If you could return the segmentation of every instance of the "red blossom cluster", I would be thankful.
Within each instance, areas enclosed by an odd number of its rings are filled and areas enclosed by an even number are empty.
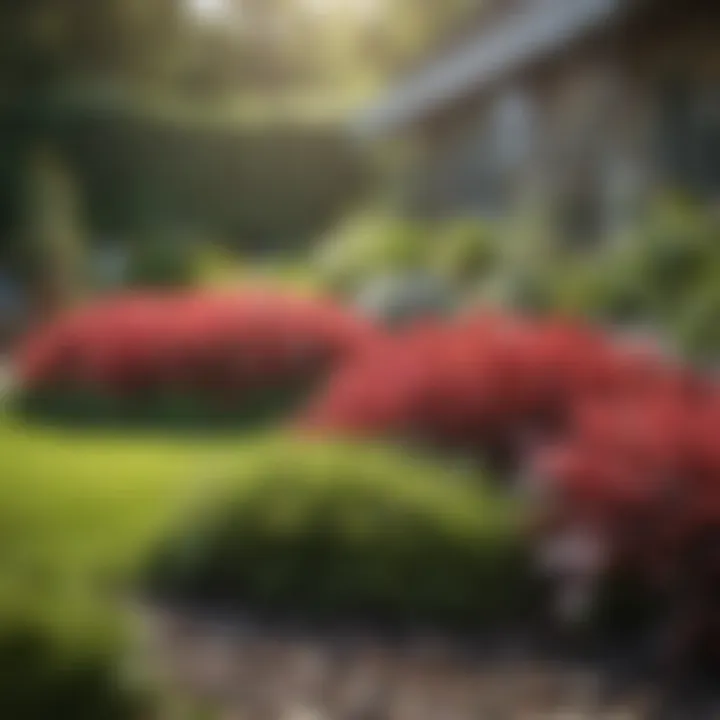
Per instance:
[[[623,393],[624,388],[637,388],[660,380],[666,369],[656,354],[638,349],[616,347],[601,333],[583,326],[557,322],[533,322],[505,316],[485,315],[455,323],[421,325],[401,336],[389,339],[373,352],[347,367],[333,379],[328,391],[311,410],[306,420],[308,426],[340,433],[413,436],[455,446],[485,447],[495,439],[520,439],[525,433],[560,427],[569,419],[571,409],[584,397]]]
[[[707,388],[701,395],[695,387],[676,388],[651,395],[643,393],[605,401],[598,399],[577,409],[570,435],[561,442],[538,453],[534,459],[534,478],[549,485],[556,498],[562,499],[564,512],[601,529],[612,544],[611,550],[616,560],[640,572],[649,571],[652,579],[664,582],[695,539],[708,531],[720,530],[720,396],[715,388]]]
[[[162,390],[204,394],[226,400],[239,399],[245,389],[308,381],[332,369],[376,339],[376,330],[328,302],[292,297],[257,290],[240,293],[141,293],[111,298],[74,311],[33,334],[21,347],[17,364],[24,391],[88,389],[126,396]]]
[[[720,525],[720,393],[713,382],[669,361],[660,351],[623,341],[585,325],[487,315],[446,325],[426,325],[387,341],[374,352],[349,365],[335,377],[303,421],[307,429],[341,434],[409,438],[448,447],[490,453],[499,446],[510,448],[519,464],[531,468],[530,477],[541,483],[544,493],[561,499],[569,522],[596,523],[615,544],[617,554],[636,558],[648,568],[653,559],[666,559],[699,526]]]

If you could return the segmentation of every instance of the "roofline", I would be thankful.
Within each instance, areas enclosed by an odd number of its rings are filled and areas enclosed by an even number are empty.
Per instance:
[[[489,28],[483,29],[476,38],[445,58],[434,62],[385,94],[384,98],[352,120],[352,130],[364,138],[392,133],[454,102],[528,63],[536,62],[551,52],[614,19],[619,10],[627,4],[621,0],[538,0],[521,15],[517,15]]]

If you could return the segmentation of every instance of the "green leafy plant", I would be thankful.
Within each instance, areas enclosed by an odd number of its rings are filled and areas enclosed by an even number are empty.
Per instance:
[[[682,350],[692,359],[703,363],[716,364],[720,350],[720,284],[720,264],[707,269],[705,278],[699,283],[694,291],[684,298],[675,312],[669,332]]]
[[[76,720],[141,720],[146,717],[153,700],[150,685],[125,673],[125,645],[120,624],[109,608],[100,604],[83,590],[68,592],[54,584],[51,591],[37,593],[38,588],[29,583],[25,587],[14,578],[12,585],[6,582],[0,594],[0,714],[19,720],[44,720],[50,717],[72,718]]]
[[[325,239],[317,252],[315,262],[328,285],[342,291],[354,291],[369,279],[376,276],[421,270],[427,266],[428,249],[431,238],[429,228],[422,223],[371,213],[367,213],[352,218]]]
[[[518,530],[520,514],[516,506],[462,473],[383,449],[346,445],[272,441],[249,458],[202,513],[185,524],[160,549],[150,567],[147,584],[151,592],[163,598],[232,603],[258,611],[288,613],[319,620],[345,619],[414,624],[426,621],[449,627],[475,625],[512,614],[526,599],[524,554]]]
[[[488,224],[472,219],[462,219],[450,223],[440,229],[431,249],[431,266],[451,281],[463,285],[485,278],[494,268],[499,258],[497,233]]]
[[[186,237],[164,231],[156,231],[139,238],[131,247],[127,272],[127,284],[134,287],[146,287],[173,288],[193,286],[199,279],[201,267],[198,245]]]

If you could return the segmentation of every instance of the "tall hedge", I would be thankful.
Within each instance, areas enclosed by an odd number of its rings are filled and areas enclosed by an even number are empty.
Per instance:
[[[246,122],[238,124],[178,121],[114,112],[77,114],[57,130],[85,187],[92,223],[98,233],[114,235],[131,232],[150,223],[166,221],[194,226],[232,240],[244,249],[271,249],[303,244],[341,215],[363,187],[366,171],[360,155],[334,124]]]

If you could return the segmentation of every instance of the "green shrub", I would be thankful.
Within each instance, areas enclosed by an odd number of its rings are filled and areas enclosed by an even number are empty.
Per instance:
[[[401,218],[374,212],[369,212],[351,218],[327,237],[318,250],[315,263],[328,285],[342,291],[355,292],[377,277],[400,276],[419,274],[433,275],[460,288],[487,276],[494,268],[499,259],[496,234],[489,225],[472,219],[463,219],[454,221],[426,222]]]
[[[637,278],[625,254],[606,251],[589,258],[567,258],[550,271],[546,271],[543,280],[546,309],[568,316],[619,324],[636,322],[647,318],[651,302],[647,290]]]
[[[74,593],[70,596],[56,591],[39,593],[5,583],[0,601],[0,716],[20,720],[45,720],[52,717],[84,720],[145,720],[152,698],[147,685],[125,672],[124,655],[126,650],[116,621],[110,619],[110,612],[89,600],[87,595]]]
[[[188,287],[196,284],[200,276],[201,268],[199,249],[193,240],[180,234],[166,231],[157,231],[140,238],[131,246],[126,280],[128,285],[136,287],[152,287],[167,288]]]
[[[474,625],[513,614],[527,597],[524,553],[518,532],[519,512],[514,504],[461,473],[387,450],[355,446],[271,442],[243,464],[201,515],[191,520],[160,549],[148,572],[148,589],[161,597],[237,604],[248,609],[295,614],[324,620],[351,619],[400,623],[430,622],[449,627]]]
[[[352,218],[327,237],[317,252],[316,263],[327,284],[341,291],[355,291],[366,281],[380,275],[397,274],[422,270],[427,266],[428,250],[430,239],[429,228],[421,223],[370,213]]]
[[[720,276],[720,221],[710,213],[689,203],[671,199],[653,206],[628,241],[627,249],[619,262],[600,273],[613,292],[610,297],[616,300],[624,295],[634,300],[635,316],[661,329],[681,350],[692,358],[709,360],[720,351],[720,338],[716,326],[718,304],[717,281]]]
[[[488,225],[479,221],[470,219],[454,221],[442,228],[432,243],[431,256],[431,267],[435,268],[450,281],[464,285],[469,282],[477,281],[487,276],[494,268],[499,260],[497,244],[499,240],[496,232]]]
[[[662,316],[674,312],[678,302],[696,290],[703,281],[708,263],[715,264],[720,258],[720,225],[712,215],[701,208],[670,199],[659,202],[652,206],[629,240],[631,246],[628,262],[636,282],[644,287],[650,300],[650,311]]]
[[[663,198],[649,207],[644,217],[623,238],[613,238],[590,253],[577,253],[570,248],[558,249],[542,258],[507,257],[496,265],[493,276],[481,284],[480,294],[502,304],[545,313],[560,313],[618,325],[639,323],[658,329],[692,356],[716,354],[720,347],[715,341],[714,316],[716,278],[720,267],[720,221],[703,208],[675,198]],[[512,236],[500,240],[499,245],[511,247],[515,244]]]
[[[706,276],[693,291],[679,301],[669,329],[671,336],[686,355],[693,360],[716,365],[720,351],[720,267],[709,268]]]

